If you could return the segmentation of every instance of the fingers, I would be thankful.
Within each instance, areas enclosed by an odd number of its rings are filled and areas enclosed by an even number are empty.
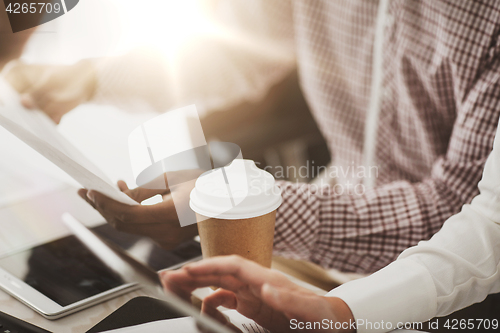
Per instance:
[[[51,90],[52,86],[50,79],[53,75],[53,70],[49,65],[43,70],[35,72],[31,72],[34,68],[26,68],[28,75],[32,76],[31,81],[31,86],[22,94],[21,98],[22,102],[25,106],[33,109],[37,108],[45,111],[47,104],[53,100],[53,94]]]
[[[164,289],[173,293],[180,297],[186,301],[190,302],[191,292],[196,288],[192,289],[187,287],[182,283],[177,282],[183,280],[182,274],[187,274],[187,272],[180,270],[176,271],[165,271],[159,272],[160,281]],[[171,278],[171,273],[177,272],[178,277]]]
[[[197,263],[189,264],[177,271],[169,271],[162,273],[161,277],[166,287],[175,292],[181,289],[183,292],[188,293],[197,288],[212,286],[219,287],[238,294],[241,292],[246,293],[248,299],[259,298],[263,284],[268,283],[285,287],[291,290],[301,291],[303,289],[290,281],[280,273],[271,270],[237,256],[229,256],[206,259]]]
[[[81,61],[73,65],[65,66],[21,65],[16,68],[12,69],[11,79],[18,91],[22,94],[21,101],[24,106],[31,109],[40,109],[56,122],[59,122],[64,115],[80,104],[89,101],[95,92],[96,80],[95,68],[92,61]]]
[[[205,307],[203,304],[202,309],[202,313],[203,313],[211,317],[216,320],[221,324],[225,326],[229,324],[229,322],[227,318],[219,311],[215,308]],[[205,329],[199,325],[198,324],[198,328],[203,332],[207,332],[208,333],[212,331]]]
[[[215,319],[222,324],[226,326],[236,332],[242,332],[232,324],[231,324],[226,316],[217,309],[217,307],[222,306],[227,307],[225,308],[235,309],[237,304],[237,299],[234,293],[223,289],[219,289],[210,295],[204,298],[202,305],[202,313],[206,314]]]
[[[111,226],[113,226],[116,230],[148,237],[152,239],[161,247],[170,251],[185,240],[192,239],[197,233],[197,224],[180,227],[174,204],[172,200],[168,199],[158,204],[146,206],[139,205],[135,206],[130,206],[116,201],[96,191],[88,191],[84,189],[80,189],[78,193],[81,197],[101,214]]]
[[[68,112],[77,106],[67,102],[58,100],[56,99],[48,100],[44,103],[43,99],[33,108],[41,110],[49,116],[54,122],[59,123],[62,117]]]
[[[258,287],[258,292],[251,291],[254,286],[244,282],[239,278],[229,275],[220,276],[214,275],[192,275],[189,269],[184,268],[177,271],[166,271],[161,273],[160,277],[165,288],[170,291],[179,295],[185,298],[194,290],[201,287],[212,286],[223,288],[208,296],[204,300],[203,309],[212,315],[216,316],[215,312],[217,307],[222,305],[228,308],[237,309],[237,311],[246,316],[255,320],[265,327],[274,328],[281,328],[290,323],[282,311],[275,310],[264,301],[261,296],[261,287]]]
[[[10,83],[13,88],[21,94],[25,93],[29,89],[31,88],[34,83],[42,74],[45,66],[39,65],[29,65],[22,62],[18,60],[7,72],[5,75],[6,80]]]
[[[36,108],[36,104],[31,95],[27,94],[23,94],[20,98],[21,104],[26,108],[30,109],[34,109]]]
[[[235,294],[231,291],[223,289],[218,289],[213,293],[205,297],[203,301],[202,311],[205,311],[210,314],[209,311],[213,310],[220,306],[222,306],[231,309],[237,309],[237,299]]]
[[[163,186],[142,187],[138,187],[134,189],[129,189],[127,185],[124,181],[120,180],[117,184],[120,190],[126,194],[134,200],[140,203],[145,200],[159,194],[163,195],[169,192],[165,188],[165,183],[162,181],[160,185],[163,184]],[[156,179],[155,182],[159,182]],[[152,184],[151,182],[147,184]],[[163,176],[160,177],[163,179]]]
[[[87,196],[88,190],[86,189],[79,189],[77,193],[83,199],[95,209],[96,208],[94,204]]]
[[[91,190],[80,189],[78,193],[82,198],[94,208],[114,227],[121,231],[125,231],[126,230],[121,230],[124,224],[137,218],[136,213],[132,208],[136,208],[135,207],[118,202],[110,198],[99,192]]]
[[[329,304],[326,299],[311,292],[298,291],[271,285],[267,283],[263,285],[261,292],[261,296],[264,303],[265,303],[276,311],[283,313],[289,319],[300,319],[304,321],[313,321],[325,319],[335,319]]]
[[[287,286],[293,289],[300,288],[293,283],[280,273],[266,268],[254,262],[250,261],[238,256],[232,255],[206,259],[198,262],[186,265],[185,268],[191,275],[197,277],[214,275],[215,276],[220,276],[229,275],[245,283],[261,287],[266,282],[273,284]]]
[[[87,193],[87,197],[93,204],[96,209],[117,229],[121,231],[135,233],[144,234],[144,230],[143,225],[150,224],[159,224],[156,228],[156,232],[161,231],[161,225],[177,219],[168,219],[171,208],[169,202],[163,202],[155,205],[147,206],[140,206],[142,205],[132,206],[121,203],[110,198],[99,192],[91,190]],[[174,216],[175,214],[175,207],[174,209]]]
[[[49,93],[45,93],[44,90],[30,90],[30,92],[25,94],[21,95],[21,104],[28,109],[34,110],[37,109],[42,110],[48,116],[58,125],[64,115],[77,105],[67,105],[67,103],[55,100],[51,97]]]
[[[155,205],[145,206],[138,205],[134,206],[127,205],[114,200],[99,192],[92,190],[81,189],[77,192],[80,196],[96,209],[102,213],[113,216],[120,221],[126,223],[139,223],[142,221],[145,223],[163,223],[172,219],[176,220],[175,205],[170,201],[166,201]],[[118,185],[126,193],[128,187],[122,180]]]
[[[128,186],[125,181],[121,180],[120,179],[117,183],[118,188],[123,192],[129,190]]]
[[[165,288],[181,296],[182,295],[189,294],[193,291],[198,288],[213,286],[226,289],[232,292],[237,292],[246,286],[246,284],[231,276],[195,276],[190,275],[186,268],[174,271],[165,271],[160,274],[160,278]]]
[[[125,190],[124,192],[134,200],[140,203],[141,202],[152,197],[156,195],[161,195],[166,194],[166,190],[162,189],[148,189],[140,187],[130,190]]]
[[[95,208],[101,211],[105,211],[113,214],[119,219],[123,219],[124,216],[130,214],[132,206],[124,204],[114,200],[99,192],[90,189],[87,193],[87,198],[94,204]]]

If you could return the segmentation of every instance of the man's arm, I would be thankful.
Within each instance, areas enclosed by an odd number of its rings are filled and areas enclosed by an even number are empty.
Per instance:
[[[500,61],[498,57],[480,73],[462,102],[457,105],[457,116],[446,153],[436,161],[429,177],[420,182],[399,181],[377,186],[361,195],[337,195],[331,189],[315,189],[311,185],[282,183],[284,203],[278,210],[275,243],[275,252],[279,254],[310,260],[323,266],[363,273],[373,272],[389,264],[405,249],[429,238],[440,229],[445,220],[457,212],[463,204],[470,202],[477,193],[477,186],[484,164],[492,146],[500,112],[499,104],[500,98]]]
[[[428,241],[424,241],[402,253],[396,262],[366,278],[351,282],[331,291],[328,295],[343,299],[351,309],[356,320],[376,322],[391,322],[394,328],[398,322],[422,322],[436,316],[444,316],[477,302],[484,300],[488,294],[500,291],[500,200],[498,193],[500,186],[500,127],[495,140],[495,146],[486,163],[482,179],[479,184],[480,194],[474,198],[470,205],[465,205],[460,213],[448,219],[441,230]],[[358,332],[377,332],[363,327],[358,327]],[[475,322],[476,328],[479,323]]]
[[[134,111],[148,109],[161,112],[183,105],[195,103],[200,111],[225,108],[245,101],[262,98],[270,87],[284,78],[295,66],[291,4],[289,0],[271,1],[235,1],[214,1],[215,24],[206,35],[201,36],[182,47],[172,56],[152,48],[140,48],[122,56],[85,60],[69,66],[41,66],[20,64],[9,71],[8,80],[24,94],[23,102],[27,107],[42,109],[58,123],[62,116],[79,104],[89,101],[116,105],[125,110]]]

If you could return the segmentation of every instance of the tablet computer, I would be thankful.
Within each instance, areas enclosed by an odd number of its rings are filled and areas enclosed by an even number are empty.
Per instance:
[[[103,239],[116,245],[136,260],[149,267],[152,272],[162,269],[176,267],[190,261],[200,259],[201,251],[199,243],[193,240],[184,243],[172,251],[163,250],[148,238],[118,232],[106,223],[100,215],[78,196],[74,187],[67,186],[21,202],[0,208],[0,288],[4,290],[48,319],[56,319],[132,290],[137,287],[133,280],[124,278],[130,275],[119,267],[110,267],[76,237],[61,220],[61,216],[68,211]]]
[[[27,249],[0,258],[0,286],[4,290],[48,319],[56,319],[82,309],[137,288],[137,283],[127,283],[122,271],[109,267],[91,251],[74,235],[70,235]]]

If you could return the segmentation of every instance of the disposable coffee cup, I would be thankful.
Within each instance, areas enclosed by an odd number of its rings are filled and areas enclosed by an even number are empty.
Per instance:
[[[280,187],[276,186],[274,178],[271,174],[257,167],[253,161],[236,159],[229,166],[209,171],[203,174],[198,178],[190,196],[190,207],[196,214],[202,250],[204,258],[236,254],[267,267],[271,266],[275,224],[276,210],[281,204],[282,200]]]

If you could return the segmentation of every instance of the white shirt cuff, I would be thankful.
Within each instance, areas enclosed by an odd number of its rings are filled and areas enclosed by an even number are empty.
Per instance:
[[[411,323],[427,321],[435,316],[437,305],[437,297],[435,287],[430,274],[425,268],[412,260],[403,259],[395,262],[381,270],[365,278],[349,282],[329,292],[326,296],[341,298],[350,308],[356,321],[358,333],[369,332],[387,332],[402,326],[406,323]]]

